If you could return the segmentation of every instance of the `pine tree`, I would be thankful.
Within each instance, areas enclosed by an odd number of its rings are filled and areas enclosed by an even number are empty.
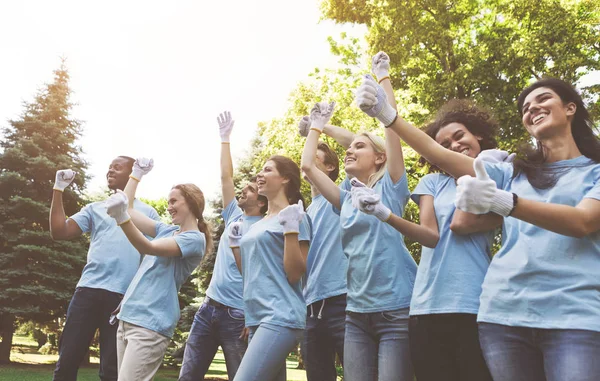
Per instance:
[[[82,190],[87,180],[85,173],[88,164],[81,158],[82,150],[76,143],[81,131],[81,122],[72,118],[69,113],[73,105],[70,101],[69,76],[63,60],[59,69],[54,72],[54,81],[40,89],[33,101],[24,103],[24,111],[18,120],[9,120],[9,126],[3,129],[0,157],[0,291],[0,364],[9,362],[14,328],[17,321],[33,320],[42,324],[65,317],[67,306],[86,260],[87,244],[84,238],[70,241],[54,242],[49,235],[48,218],[55,173],[58,169],[73,168],[77,173],[74,183],[64,191],[64,204],[67,215],[73,215],[83,205]]]

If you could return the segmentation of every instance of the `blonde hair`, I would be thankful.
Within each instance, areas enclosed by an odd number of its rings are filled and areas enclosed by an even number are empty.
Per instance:
[[[374,187],[377,182],[382,179],[384,175],[387,168],[387,159],[385,145],[385,140],[377,135],[371,132],[361,132],[355,136],[363,136],[367,138],[370,142],[372,147],[376,154],[384,154],[385,158],[384,163],[380,164],[375,173],[371,174],[366,185],[371,188]]]

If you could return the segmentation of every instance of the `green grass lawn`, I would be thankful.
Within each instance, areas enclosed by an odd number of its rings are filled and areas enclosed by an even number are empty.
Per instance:
[[[44,381],[51,380],[55,362],[57,361],[58,355],[42,355],[37,352],[37,347],[35,341],[27,337],[19,336],[15,336],[13,348],[11,355],[12,365],[0,367],[0,381]],[[212,363],[206,379],[227,380],[227,373],[223,353],[219,351]],[[78,375],[78,381],[96,381],[99,379],[98,374],[98,359],[92,356],[90,366],[80,368]],[[295,369],[298,362],[288,357],[287,364],[287,380],[292,381],[306,381],[305,371]],[[177,380],[179,369],[167,368],[159,369],[154,381],[168,381]]]

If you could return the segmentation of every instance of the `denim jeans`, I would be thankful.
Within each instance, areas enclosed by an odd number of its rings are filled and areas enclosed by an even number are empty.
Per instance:
[[[410,316],[410,337],[411,357],[418,381],[491,381],[492,379],[482,354],[479,341],[476,314],[467,314],[453,313],[451,314],[437,314]]]
[[[307,308],[307,314],[306,327],[302,352],[308,381],[337,381],[337,374],[335,365],[336,353],[343,363],[343,357],[346,311],[346,295],[344,294],[322,300],[314,303]]]
[[[344,352],[344,381],[413,381],[413,370],[410,356],[409,335],[409,308],[404,308],[399,310],[371,313],[360,313],[348,312],[346,319],[345,345]]]
[[[202,380],[207,372],[219,346],[223,349],[229,379],[233,380],[246,350],[247,346],[245,339],[240,339],[240,335],[245,327],[243,310],[226,307],[216,307],[205,302],[200,307],[195,316],[189,335],[184,353],[183,362],[179,377],[179,381],[191,381]]]
[[[487,323],[479,323],[479,333],[481,345],[485,359],[495,381],[595,381],[600,380],[600,332],[583,330],[559,329],[541,329],[522,327],[516,327]]]
[[[245,355],[239,368],[234,381],[286,381],[286,359],[288,355],[296,346],[299,341],[302,340],[303,330],[273,325],[267,323],[263,323],[258,326],[250,327],[249,345]]]
[[[53,381],[76,381],[78,369],[88,349],[97,329],[99,329],[100,361],[99,376],[101,381],[117,381],[116,325],[109,324],[110,313],[117,308],[122,299],[123,295],[105,290],[83,287],[77,287],[68,307],[66,322],[59,341],[59,358],[54,373]]]

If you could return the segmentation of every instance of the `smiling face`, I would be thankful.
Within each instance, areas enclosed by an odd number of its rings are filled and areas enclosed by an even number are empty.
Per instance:
[[[538,140],[546,139],[567,128],[570,124],[570,118],[575,114],[576,108],[574,103],[570,103],[564,104],[558,94],[551,89],[546,87],[539,87],[530,92],[525,99],[521,110],[523,124],[529,133]]]
[[[109,189],[114,190],[119,189],[123,190],[125,187],[131,173],[133,163],[129,160],[123,157],[118,157],[112,161],[107,172],[106,176]]]
[[[385,163],[385,154],[376,152],[370,139],[363,135],[357,135],[350,146],[346,151],[346,155],[344,161],[346,172],[350,175],[356,177],[368,177],[377,171],[379,167]]]
[[[258,194],[262,195],[268,198],[272,197],[282,190],[289,181],[289,180],[281,176],[278,170],[274,161],[270,160],[265,163],[260,173],[258,173],[256,177],[257,179],[256,183],[258,187]]]
[[[258,205],[258,197],[259,197],[257,184],[253,182],[250,182],[243,188],[238,199],[238,207],[243,210],[245,210],[248,208],[254,207]]]
[[[481,151],[480,142],[481,138],[472,134],[463,124],[454,122],[446,125],[439,129],[438,133],[436,134],[435,139],[439,144],[446,148],[473,158],[477,157]]]
[[[167,212],[171,215],[172,223],[176,225],[180,225],[191,213],[188,205],[182,193],[179,189],[172,189],[169,194],[168,199],[168,205]]]

